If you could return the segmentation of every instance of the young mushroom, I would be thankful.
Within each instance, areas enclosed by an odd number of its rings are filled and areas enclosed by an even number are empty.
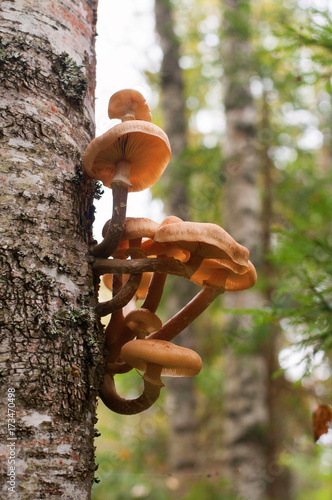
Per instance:
[[[128,341],[121,349],[121,358],[123,362],[139,370],[143,371],[144,388],[142,393],[138,398],[129,400],[121,397],[116,390],[113,374],[106,370],[105,378],[100,391],[100,396],[105,405],[114,412],[127,415],[139,413],[147,409],[158,399],[161,389],[164,385],[161,380],[161,376],[181,377],[188,376],[194,376],[198,374],[202,367],[202,361],[199,355],[195,352],[189,349],[172,344],[172,343],[160,340],[139,340]]]
[[[162,376],[180,377],[197,375],[200,371],[202,367],[202,361],[199,355],[194,351],[190,349],[178,346],[169,342],[161,340],[137,339],[129,342],[124,345],[121,350],[121,358],[124,362],[140,371],[144,372],[143,377],[144,380],[160,387],[164,386],[160,378]]]
[[[122,121],[133,120],[142,120],[151,122],[151,113],[149,107],[141,93],[132,89],[125,89],[120,91],[119,91],[112,95],[109,102],[108,115],[110,119],[121,119]]]
[[[125,223],[127,199],[128,192],[140,191],[152,186],[160,177],[168,164],[171,157],[171,150],[168,138],[164,131],[157,126],[147,121],[134,119],[129,119],[113,127],[102,135],[96,138],[88,145],[83,158],[83,164],[84,172],[92,179],[101,180],[106,187],[112,188],[113,194],[113,210],[111,222],[104,240],[90,249],[92,255],[100,257],[109,257],[117,248],[121,238]]]
[[[133,331],[136,335],[140,339],[144,338],[155,331],[159,330],[162,325],[160,318],[154,313],[148,310],[143,308],[139,308],[128,313],[124,320],[124,324]]]

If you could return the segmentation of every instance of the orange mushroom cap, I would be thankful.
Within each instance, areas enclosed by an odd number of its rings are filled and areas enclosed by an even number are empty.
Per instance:
[[[143,378],[157,385],[161,385],[160,375],[175,377],[194,376],[198,374],[202,367],[202,360],[196,352],[190,349],[178,346],[170,342],[157,339],[138,339],[127,342],[121,349],[121,356],[122,360],[131,366],[145,372],[147,371],[150,364],[159,366],[159,375],[154,378],[150,378],[151,376],[145,374]]]
[[[142,120],[151,122],[151,113],[148,105],[145,99],[141,93],[132,89],[125,89],[119,91],[112,95],[109,102],[108,113],[110,119],[121,119],[122,121],[129,120]]]
[[[186,249],[192,254],[198,255],[204,259],[225,259],[232,260],[245,268],[248,268],[249,250],[235,241],[224,229],[217,225],[212,223],[203,223],[185,222],[164,225],[157,230],[154,240],[157,242],[171,242],[182,248]]]
[[[248,260],[248,268],[244,273],[242,267],[228,260],[204,259],[196,272],[191,276],[190,280],[195,283],[201,286],[207,284],[212,286],[223,287],[227,291],[240,291],[250,288],[255,285],[257,278],[256,270],[252,263]],[[238,271],[240,267],[241,275]]]
[[[164,131],[154,124],[141,120],[129,120],[115,126],[102,135],[96,138],[88,145],[83,158],[83,168],[87,175],[93,179],[102,181],[106,187],[110,187],[118,164],[125,164],[129,170],[128,178],[131,185],[127,190],[134,192],[143,190],[155,184],[163,173],[171,157],[171,150],[168,138]]]

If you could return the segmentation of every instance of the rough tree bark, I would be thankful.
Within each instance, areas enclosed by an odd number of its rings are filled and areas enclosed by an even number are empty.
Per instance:
[[[250,0],[228,0],[223,4],[224,12],[222,52],[224,71],[224,98],[226,114],[226,133],[223,150],[225,161],[226,182],[224,188],[224,203],[223,207],[225,228],[238,241],[250,250],[250,258],[259,273],[262,261],[261,234],[261,210],[258,183],[259,158],[256,149],[256,114],[249,87],[251,73],[250,18]],[[259,500],[266,497],[267,445],[266,433],[269,419],[267,400],[268,377],[263,348],[257,350],[251,354],[238,355],[229,345],[225,357],[224,408],[224,468],[233,489],[242,499]],[[224,295],[224,307],[235,309],[258,308],[263,305],[264,297],[256,289]],[[241,332],[250,332],[250,318],[247,316],[229,317],[228,329],[230,337]]]
[[[179,42],[174,32],[174,25],[171,1],[167,0],[155,0],[156,31],[159,36],[163,57],[160,73],[160,81],[162,96],[162,104],[165,130],[171,142],[173,162],[187,148],[187,122],[185,112],[184,84],[181,69],[179,65]],[[192,378],[174,378],[167,381],[168,391],[168,412],[170,424],[170,430],[168,442],[168,459],[170,467],[173,472],[188,471],[194,469],[198,462],[195,410],[196,399],[195,397],[194,382]],[[178,216],[184,220],[190,220],[190,213],[187,189],[184,183],[176,179],[171,164],[160,181],[166,183],[167,197],[164,201],[167,213]],[[177,280],[173,277],[168,277],[169,282],[174,284],[172,288],[172,294],[167,303],[167,310],[169,317],[182,308],[192,297],[190,284],[184,280]],[[174,342],[189,348],[194,348],[195,340],[194,326],[189,326]]]
[[[89,263],[88,242],[91,237],[93,187],[84,181],[81,171],[81,156],[94,134],[94,103],[95,63],[94,44],[97,0],[3,0],[0,25],[1,133],[1,292],[1,396],[0,415],[2,456],[0,494],[2,498],[38,499],[36,498],[89,499],[95,466],[93,441],[98,380],[98,371],[102,358],[100,325],[94,311],[96,303],[94,295],[93,278]]]

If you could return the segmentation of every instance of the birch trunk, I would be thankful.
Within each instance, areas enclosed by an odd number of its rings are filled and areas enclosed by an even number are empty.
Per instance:
[[[0,409],[1,441],[1,475],[0,494],[1,498],[34,499],[41,498],[90,499],[95,466],[93,445],[98,376],[101,359],[101,330],[94,312],[96,303],[94,295],[93,278],[89,263],[88,242],[91,236],[93,188],[84,181],[81,171],[81,156],[94,134],[93,114],[94,108],[95,65],[94,43],[97,0],[15,0],[3,0],[0,25],[1,125],[1,293],[1,402]]]
[[[224,4],[223,43],[224,85],[226,117],[226,134],[223,151],[226,162],[226,182],[224,188],[224,213],[225,229],[240,243],[246,246],[250,251],[250,258],[259,272],[261,265],[261,210],[258,186],[258,170],[259,160],[255,145],[256,123],[255,110],[250,93],[249,84],[251,73],[251,62],[249,1],[230,0]],[[232,488],[242,499],[259,500],[266,498],[267,444],[266,432],[269,418],[267,399],[268,375],[263,350],[259,349],[255,353],[239,355],[229,346],[225,354],[224,411],[224,463],[226,475],[230,482]],[[259,308],[263,305],[264,297],[254,289],[248,291],[225,294],[224,299],[225,307],[234,309]],[[228,325],[229,335],[250,334],[251,320],[246,316],[232,317]]]
[[[160,82],[162,94],[162,106],[166,132],[171,142],[173,161],[187,148],[187,123],[185,113],[184,87],[181,69],[179,65],[179,42],[174,32],[171,1],[167,0],[155,0],[156,31],[160,39],[160,43],[163,53],[163,59],[160,74]],[[173,472],[189,471],[196,467],[198,461],[195,410],[196,402],[193,378],[175,378],[168,381],[168,411],[170,426],[170,430],[168,442],[168,460],[170,467]],[[167,192],[167,197],[164,201],[168,214],[176,215],[184,220],[190,219],[188,196],[186,186],[172,177],[172,167],[171,165],[159,182],[166,182]],[[192,297],[190,285],[187,281],[169,277],[169,282],[172,288],[172,295],[167,304],[167,311],[170,316],[174,314],[187,304]],[[195,334],[192,325],[181,333],[174,341],[179,345],[194,349],[194,340]]]

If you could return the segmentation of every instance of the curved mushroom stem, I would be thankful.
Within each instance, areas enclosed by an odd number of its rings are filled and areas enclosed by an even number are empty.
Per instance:
[[[203,289],[183,308],[174,316],[163,325],[161,329],[147,337],[147,339],[158,339],[170,341],[171,340],[188,326],[212,303],[217,296],[225,291],[223,287],[214,287],[210,285],[204,285]]]
[[[159,398],[161,387],[157,385],[153,384],[146,380],[144,380],[144,389],[142,393],[138,398],[129,400],[123,398],[117,393],[113,376],[106,372],[103,384],[99,393],[101,399],[108,408],[117,413],[124,415],[128,415],[137,414],[149,408]]]
[[[95,274],[100,275],[108,273],[114,274],[118,273],[123,274],[121,273],[134,274],[148,272],[155,272],[172,274],[184,277],[189,279],[191,274],[188,274],[185,263],[183,263],[176,259],[172,258],[145,258],[128,260],[116,259],[111,259],[97,258],[92,266]]]
[[[105,258],[109,257],[117,248],[120,242],[124,230],[126,217],[128,186],[117,182],[112,184],[113,200],[113,208],[112,217],[105,237],[101,243],[93,246],[90,248],[90,252],[93,256]]]
[[[167,273],[159,273],[155,272],[152,277],[148,289],[147,294],[143,303],[141,307],[148,310],[152,312],[156,312],[161,300],[165,283],[167,277]]]
[[[124,286],[119,293],[118,293],[110,300],[105,302],[99,303],[96,309],[97,314],[102,317],[114,312],[115,311],[123,308],[134,296],[138,288],[141,281],[142,275],[140,274],[132,274],[129,278],[127,282]]]

